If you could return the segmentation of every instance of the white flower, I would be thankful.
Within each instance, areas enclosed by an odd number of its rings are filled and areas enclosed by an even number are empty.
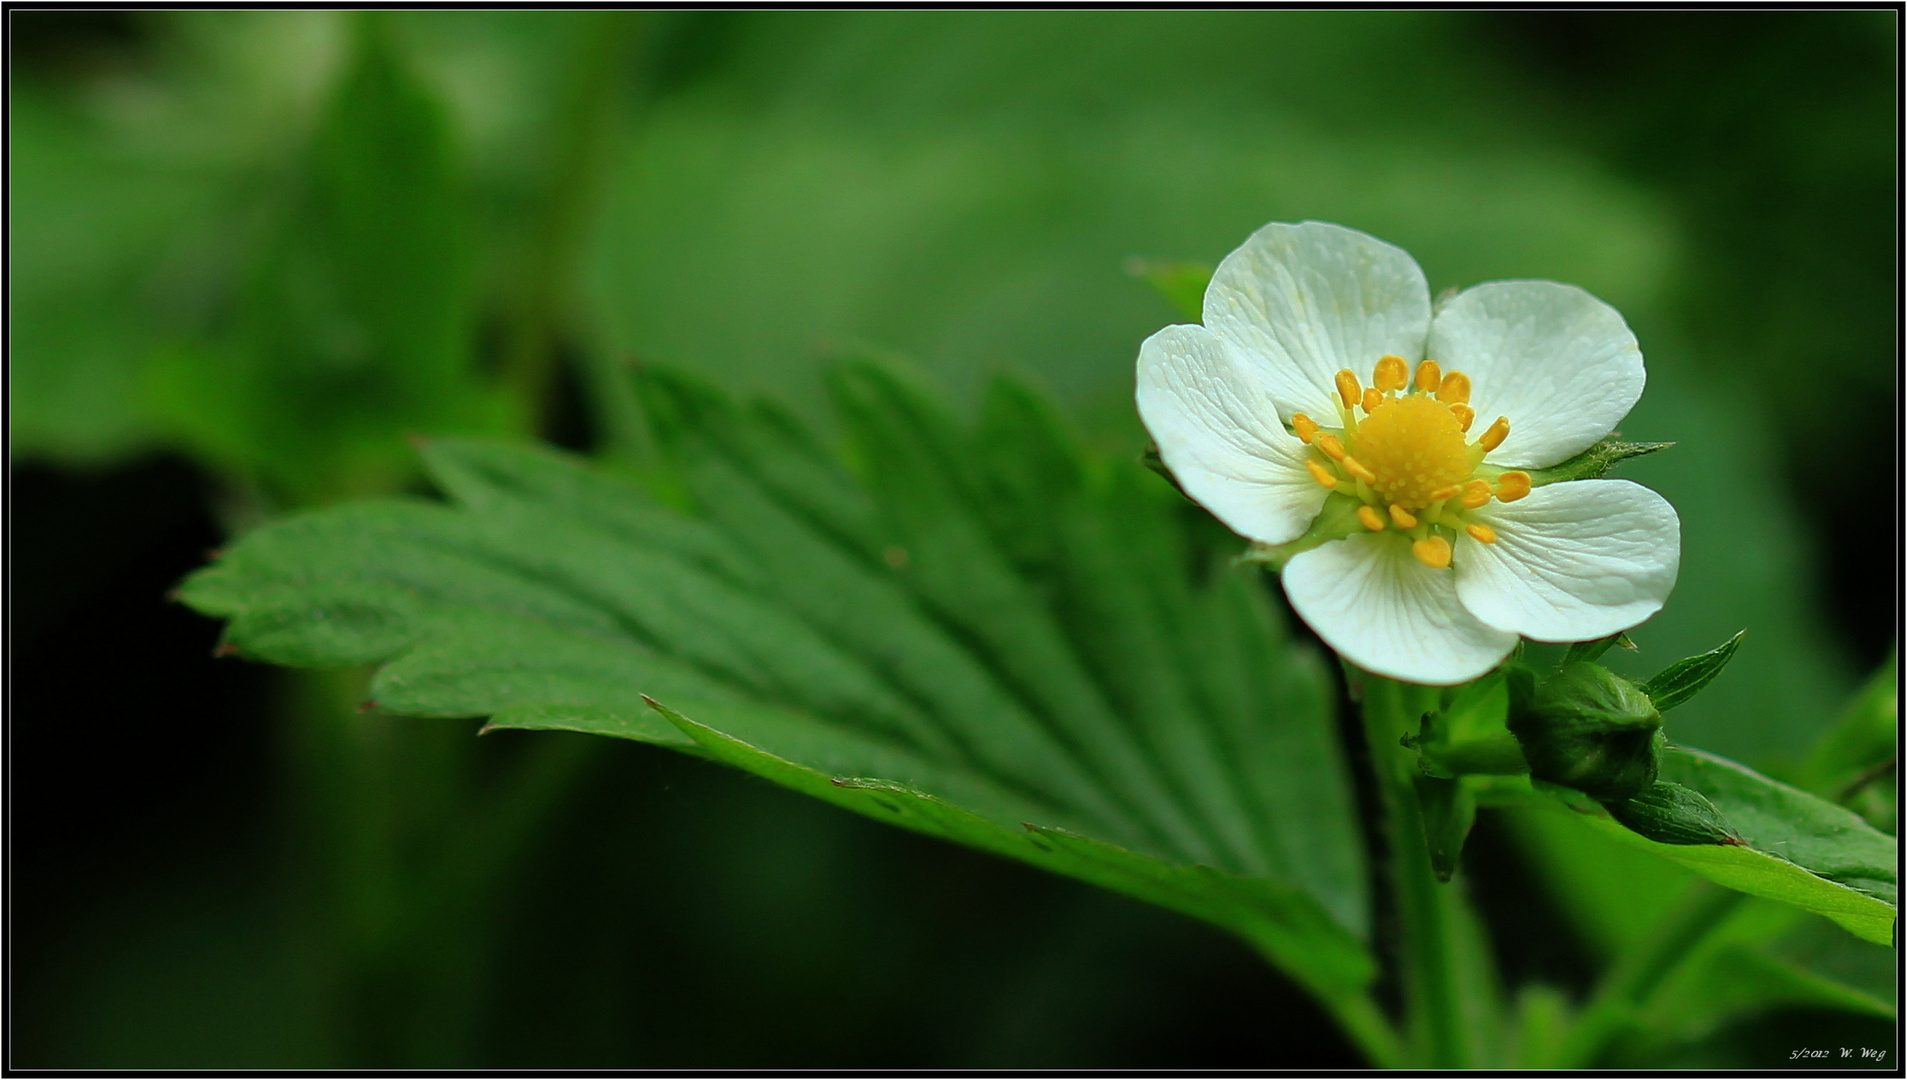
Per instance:
[[[1646,376],[1636,341],[1617,311],[1576,287],[1545,281],[1490,282],[1462,292],[1433,312],[1424,274],[1404,250],[1329,223],[1267,224],[1219,265],[1204,296],[1204,325],[1169,326],[1143,342],[1138,363],[1137,405],[1164,461],[1186,492],[1238,533],[1269,545],[1328,538],[1288,559],[1281,576],[1293,608],[1346,660],[1375,673],[1415,683],[1449,685],[1474,679],[1501,662],[1521,637],[1550,642],[1592,640],[1633,627],[1659,610],[1677,579],[1680,523],[1671,505],[1650,490],[1626,481],[1591,479],[1545,484],[1529,474],[1579,454],[1612,431],[1640,396]]]

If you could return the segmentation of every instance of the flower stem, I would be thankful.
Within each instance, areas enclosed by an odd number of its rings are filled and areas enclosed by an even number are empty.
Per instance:
[[[1604,975],[1571,1030],[1552,1067],[1561,1068],[1590,1068],[1603,1049],[1629,1026],[1650,997],[1669,975],[1726,921],[1725,917],[1745,899],[1744,894],[1698,880],[1644,940],[1622,957]]]
[[[1368,675],[1363,681],[1363,720],[1381,796],[1390,872],[1399,918],[1407,1027],[1417,1065],[1458,1069],[1470,1067],[1474,1058],[1465,1020],[1465,989],[1460,978],[1455,928],[1460,900],[1455,891],[1437,880],[1431,863],[1415,783],[1414,755],[1400,743],[1420,712],[1431,705],[1425,689]]]

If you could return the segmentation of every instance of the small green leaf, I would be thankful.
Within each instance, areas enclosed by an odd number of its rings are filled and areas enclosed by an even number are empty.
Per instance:
[[[1745,634],[1744,629],[1717,648],[1705,653],[1678,661],[1649,679],[1642,688],[1661,713],[1689,700],[1722,672],[1732,658]]]
[[[1529,471],[1534,485],[1603,477],[1613,466],[1623,461],[1672,447],[1675,443],[1665,442],[1633,443],[1621,441],[1615,434],[1611,434],[1582,452],[1550,468]]]
[[[1213,267],[1195,263],[1144,259],[1135,257],[1127,261],[1127,272],[1145,280],[1178,311],[1193,323],[1202,322],[1203,296],[1213,274]]]

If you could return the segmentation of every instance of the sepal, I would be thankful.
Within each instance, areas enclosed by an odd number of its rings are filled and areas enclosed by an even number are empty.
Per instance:
[[[1732,658],[1745,634],[1745,629],[1714,650],[1673,663],[1645,682],[1642,688],[1659,712],[1664,712],[1690,699],[1721,673]]]
[[[1545,469],[1529,471],[1533,487],[1559,482],[1601,478],[1615,465],[1628,459],[1646,455],[1676,445],[1671,442],[1636,443],[1621,441],[1615,434],[1611,434],[1578,454],[1558,464]]]

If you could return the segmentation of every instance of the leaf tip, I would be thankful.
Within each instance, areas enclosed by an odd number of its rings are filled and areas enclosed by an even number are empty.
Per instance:
[[[219,643],[212,652],[213,658],[223,658],[233,656],[238,654],[238,647],[234,644],[228,641]]]
[[[374,699],[365,699],[356,708],[356,712],[363,714],[373,712],[379,707],[379,703]]]

